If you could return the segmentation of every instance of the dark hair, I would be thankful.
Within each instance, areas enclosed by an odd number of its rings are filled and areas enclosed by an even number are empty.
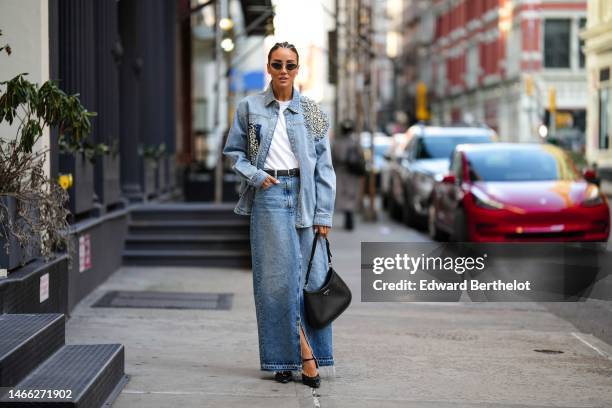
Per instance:
[[[284,42],[280,43],[276,43],[270,50],[268,54],[268,64],[270,61],[272,52],[280,48],[285,48],[289,49],[295,53],[297,57],[297,61],[299,64],[299,54],[295,46],[294,45],[287,42]]]

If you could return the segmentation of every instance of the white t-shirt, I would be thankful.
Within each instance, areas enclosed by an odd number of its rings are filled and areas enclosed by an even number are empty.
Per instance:
[[[282,170],[295,168],[299,167],[297,159],[292,151],[288,135],[284,112],[292,101],[277,101],[280,105],[279,112],[279,116],[267,156],[264,165],[264,169],[273,169]]]

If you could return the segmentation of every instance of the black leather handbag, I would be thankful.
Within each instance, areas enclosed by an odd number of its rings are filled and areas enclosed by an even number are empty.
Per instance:
[[[305,289],[308,281],[317,244],[319,233],[316,232],[314,239],[303,290],[304,298],[304,302],[306,318],[310,326],[317,329],[321,329],[329,324],[345,311],[351,302],[352,296],[350,289],[333,268],[331,264],[331,254],[329,242],[325,237],[329,264],[328,273],[325,281],[320,289],[310,292]]]

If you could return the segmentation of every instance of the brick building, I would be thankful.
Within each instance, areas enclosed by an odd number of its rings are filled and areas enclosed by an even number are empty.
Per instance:
[[[551,125],[549,110],[552,103],[556,105],[556,137],[569,140],[584,140],[587,101],[585,63],[579,32],[586,22],[586,1],[558,0],[435,0],[408,2],[406,9],[410,11],[407,19],[411,25],[423,28],[417,40],[406,38],[404,52],[417,56],[413,60],[418,69],[418,78],[428,84],[432,122],[472,121],[485,123],[497,130],[502,140],[515,141],[537,140],[540,124]],[[552,88],[557,97],[551,101],[550,94]],[[418,51],[411,50],[414,45]]]

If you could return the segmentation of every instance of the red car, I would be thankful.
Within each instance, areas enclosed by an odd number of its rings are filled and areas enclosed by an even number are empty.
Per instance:
[[[429,233],[435,239],[450,238],[457,241],[472,242],[536,241],[542,242],[561,241],[608,241],[610,229],[610,215],[606,197],[593,182],[595,172],[587,171],[582,176],[564,151],[550,144],[522,144],[500,143],[496,144],[458,145],[453,154],[449,173],[436,183],[429,207]]]

